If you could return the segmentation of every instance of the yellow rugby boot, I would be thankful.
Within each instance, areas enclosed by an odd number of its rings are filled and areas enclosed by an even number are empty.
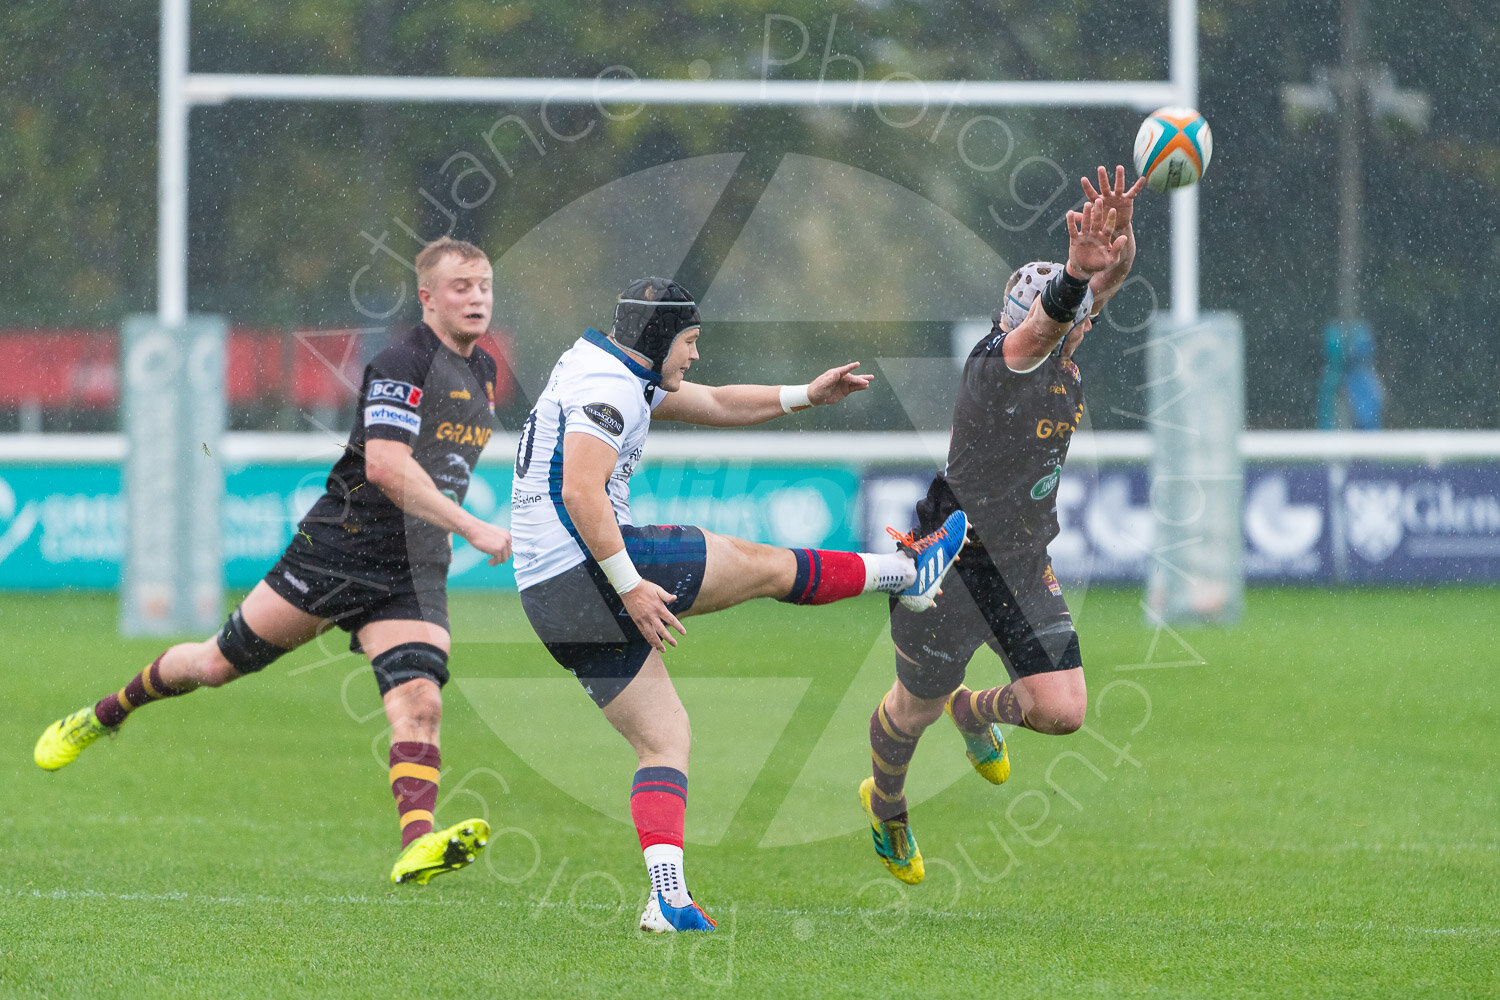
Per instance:
[[[487,845],[491,830],[489,825],[484,819],[469,819],[444,830],[430,832],[412,841],[396,861],[390,876],[392,883],[426,884],[435,876],[464,867],[473,862],[481,850]]]
[[[963,738],[968,759],[975,770],[990,783],[997,785],[1004,783],[1010,775],[1011,770],[1006,743],[999,725],[993,723],[977,734],[968,732],[957,726],[955,719],[955,726]],[[952,705],[954,698],[968,694],[970,689],[960,686],[945,704],[945,713],[954,720]]]
[[[74,761],[84,749],[101,736],[114,730],[104,726],[94,714],[93,707],[89,706],[53,723],[42,734],[34,747],[34,760],[39,767],[48,770],[57,770]]]
[[[864,779],[859,788],[860,802],[870,823],[875,850],[888,871],[902,882],[913,885],[920,883],[925,875],[924,863],[908,821],[904,819],[879,820],[874,813],[872,801],[875,790],[875,780],[873,776]]]

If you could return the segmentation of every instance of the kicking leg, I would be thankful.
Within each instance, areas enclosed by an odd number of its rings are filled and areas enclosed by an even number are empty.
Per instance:
[[[754,598],[773,598],[787,603],[820,605],[874,592],[902,595],[903,602],[914,601],[913,608],[930,607],[938,586],[963,544],[965,522],[961,512],[955,515],[956,529],[951,525],[895,552],[880,554],[811,549],[787,549],[705,531],[706,563],[704,580],[690,615],[719,611]]]
[[[297,609],[262,582],[255,587],[217,635],[205,641],[172,645],[118,691],[54,723],[41,735],[33,754],[38,766],[55,771],[76,759],[81,752],[101,735],[119,727],[133,711],[153,701],[181,695],[203,686],[217,687],[263,668],[282,654],[313,637],[323,620]]]
[[[703,614],[722,610],[755,598],[771,598],[791,603],[825,604],[875,590],[905,587],[915,578],[909,557],[901,554],[874,555],[837,551],[783,548],[705,531],[706,565],[703,584],[690,614]]]

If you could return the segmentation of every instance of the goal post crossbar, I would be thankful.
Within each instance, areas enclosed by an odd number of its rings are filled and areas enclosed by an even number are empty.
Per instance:
[[[522,78],[354,76],[189,73],[183,80],[182,99],[187,105],[214,105],[237,99],[258,100],[368,102],[434,102],[551,105],[555,104],[910,107],[1090,106],[1095,107],[1128,107],[1142,112],[1178,101],[1182,95],[1175,83],[1157,81],[977,81],[890,79],[873,81],[709,80],[649,80],[626,76],[604,76],[588,79],[558,78]]]

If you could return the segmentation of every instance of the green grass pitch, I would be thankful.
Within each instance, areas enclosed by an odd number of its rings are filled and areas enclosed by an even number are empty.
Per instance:
[[[912,765],[913,824],[927,860],[928,881],[906,889],[878,867],[857,803],[868,715],[892,675],[881,601],[808,609],[764,603],[688,622],[689,635],[668,658],[695,724],[686,873],[719,933],[655,937],[634,930],[646,887],[625,800],[633,762],[623,742],[530,637],[513,595],[456,599],[454,681],[446,690],[440,823],[483,814],[500,832],[480,863],[421,888],[389,885],[397,828],[385,777],[385,725],[369,672],[337,642],[293,654],[258,677],[146,709],[63,771],[45,774],[31,763],[32,742],[49,721],[122,685],[160,646],[117,637],[115,599],[106,595],[1,596],[0,997],[730,996],[735,997],[1479,997],[1500,995],[1500,690],[1494,648],[1500,601],[1495,590],[1252,591],[1242,627],[1181,632],[1145,626],[1136,591],[1073,593],[1092,696],[1086,729],[1067,738],[1012,733],[1013,779],[996,789],[971,773],[946,722],[931,730]],[[970,683],[999,683],[999,663],[987,654],[971,667]]]

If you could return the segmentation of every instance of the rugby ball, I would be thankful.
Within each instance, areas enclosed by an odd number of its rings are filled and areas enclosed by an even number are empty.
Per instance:
[[[1195,109],[1179,107],[1164,107],[1147,117],[1138,130],[1134,148],[1134,161],[1139,174],[1147,179],[1147,187],[1159,191],[1166,191],[1195,184],[1202,178],[1212,156],[1212,134],[1206,119]]]

